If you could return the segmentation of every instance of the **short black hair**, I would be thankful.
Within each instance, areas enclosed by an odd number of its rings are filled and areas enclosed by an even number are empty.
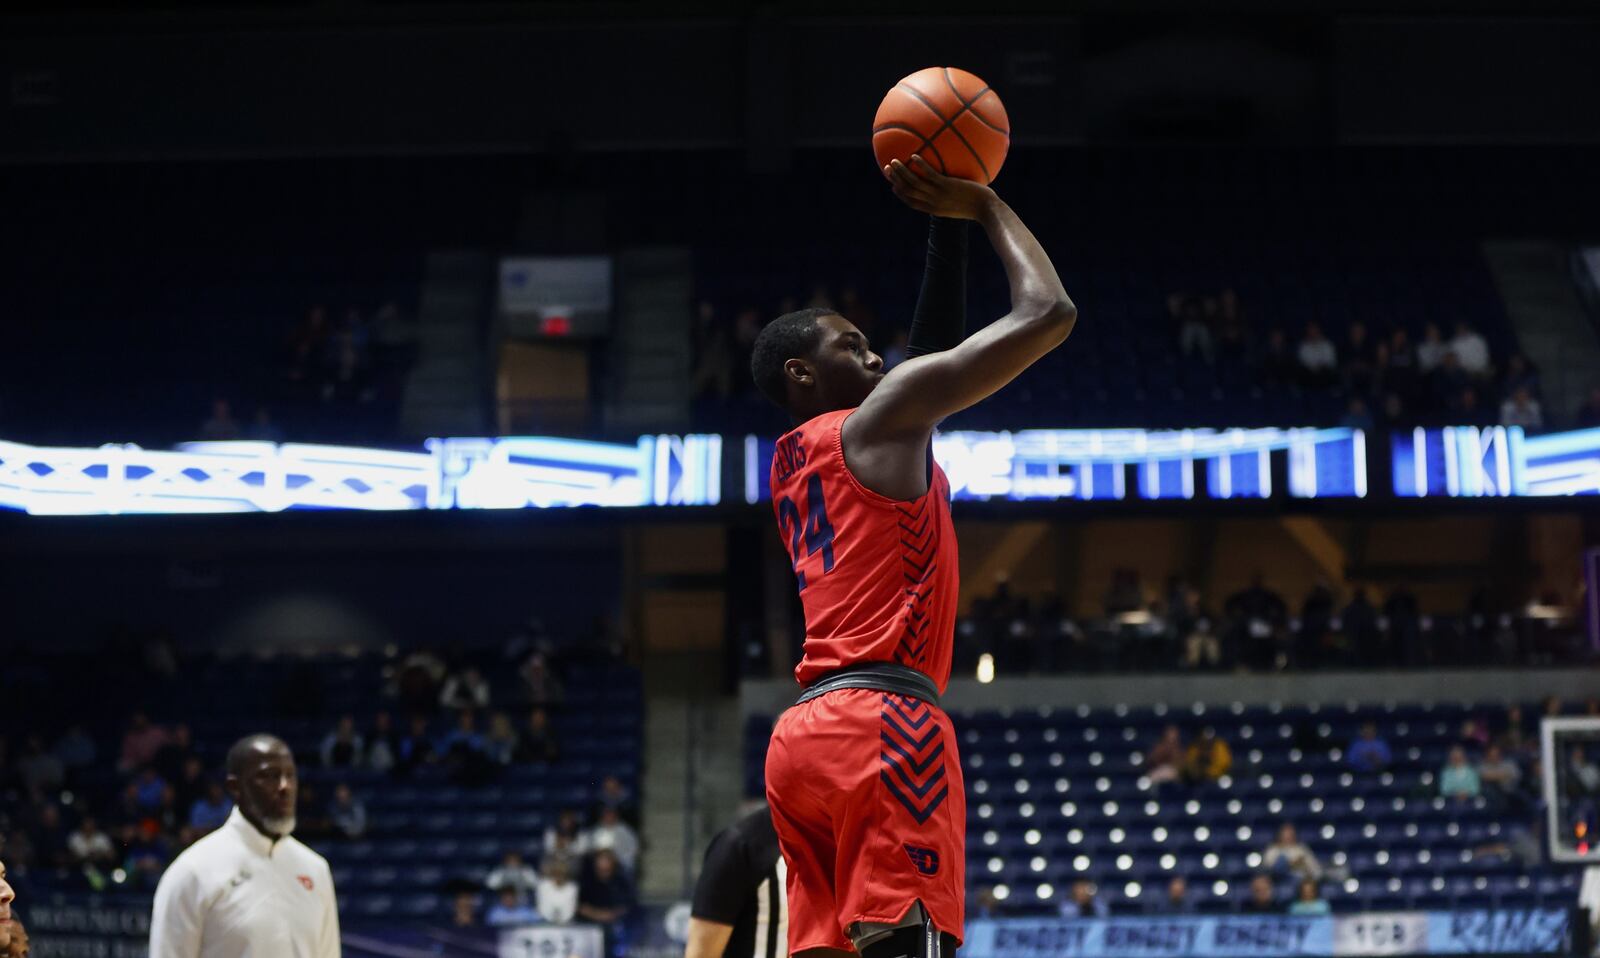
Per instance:
[[[813,307],[790,312],[777,318],[763,328],[754,343],[751,361],[751,372],[756,385],[769,399],[781,407],[787,406],[784,365],[790,359],[810,355],[816,348],[820,339],[816,320],[824,316],[837,315],[837,310]]]

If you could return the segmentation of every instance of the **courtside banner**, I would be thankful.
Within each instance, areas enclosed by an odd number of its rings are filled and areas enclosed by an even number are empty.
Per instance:
[[[1119,919],[1009,919],[968,922],[963,958],[1288,958],[1316,956],[1456,955],[1477,954],[1520,955],[1561,953],[1567,931],[1567,914],[1559,910],[1513,910],[1446,913],[1407,912],[1320,917],[1266,916],[1146,917]]]

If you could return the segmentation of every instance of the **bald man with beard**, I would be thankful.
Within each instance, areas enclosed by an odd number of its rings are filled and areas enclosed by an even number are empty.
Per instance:
[[[236,806],[224,825],[183,851],[163,875],[156,891],[148,952],[160,958],[339,958],[341,951],[336,901],[329,866],[324,858],[293,838],[298,783],[294,758],[284,742],[267,734],[243,738],[228,751],[225,788]]]

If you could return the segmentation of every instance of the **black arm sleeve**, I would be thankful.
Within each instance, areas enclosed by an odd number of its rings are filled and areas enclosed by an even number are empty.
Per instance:
[[[745,843],[736,828],[729,828],[718,835],[709,848],[694,893],[691,913],[693,917],[728,925],[736,925],[741,912],[754,897],[762,876],[753,872]]]
[[[966,278],[968,251],[968,221],[930,216],[925,271],[909,334],[907,355],[912,357],[947,350],[957,345],[965,338],[966,302]]]

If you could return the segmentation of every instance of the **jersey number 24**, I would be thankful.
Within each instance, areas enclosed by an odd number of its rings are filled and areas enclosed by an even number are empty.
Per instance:
[[[800,569],[802,538],[806,556],[821,550],[823,555],[823,574],[830,572],[834,564],[834,530],[828,520],[820,475],[811,475],[808,480],[806,494],[807,506],[805,518],[802,522],[800,510],[792,499],[784,497],[778,501],[780,532],[787,528],[789,537],[789,549],[793,556],[799,590],[805,590],[807,583],[806,576]]]

